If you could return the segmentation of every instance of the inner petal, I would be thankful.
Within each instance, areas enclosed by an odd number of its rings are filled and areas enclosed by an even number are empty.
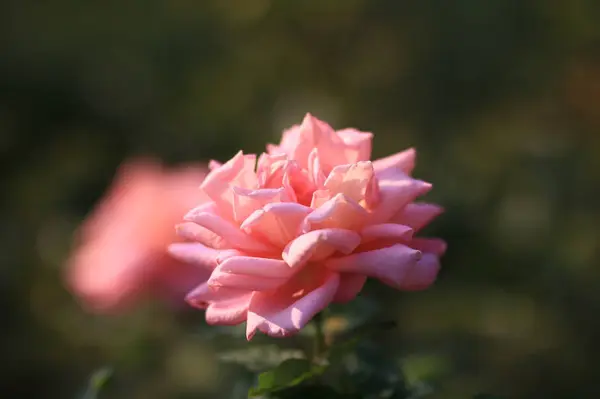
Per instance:
[[[324,183],[325,188],[333,195],[340,193],[360,204],[365,207],[369,207],[373,205],[377,197],[377,183],[374,177],[374,170],[371,161],[362,161],[354,164],[339,165],[334,167]]]

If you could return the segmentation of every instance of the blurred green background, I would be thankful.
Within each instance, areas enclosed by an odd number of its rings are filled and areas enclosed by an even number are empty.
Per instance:
[[[375,133],[374,152],[377,157],[415,145],[419,152],[416,176],[435,184],[428,199],[446,205],[447,213],[429,228],[429,233],[446,238],[450,245],[436,287],[421,293],[398,293],[376,284],[365,295],[386,304],[385,318],[397,320],[401,328],[384,336],[389,349],[399,355],[432,356],[452,371],[440,382],[449,399],[484,390],[519,398],[600,398],[600,264],[599,194],[600,160],[600,2],[593,0],[428,0],[412,1],[138,0],[105,2],[4,0],[0,2],[0,156],[2,178],[0,300],[4,316],[1,340],[0,392],[3,398],[75,398],[92,371],[107,364],[116,368],[110,398],[235,398],[237,383],[249,377],[239,368],[216,360],[219,350],[284,342],[262,339],[247,345],[236,330],[215,340],[206,335],[222,329],[205,329],[201,312],[178,315],[155,304],[117,318],[86,315],[64,288],[61,275],[74,229],[107,187],[118,164],[131,155],[155,155],[171,163],[214,158],[225,161],[239,149],[256,153],[309,111],[338,128],[350,126]]]

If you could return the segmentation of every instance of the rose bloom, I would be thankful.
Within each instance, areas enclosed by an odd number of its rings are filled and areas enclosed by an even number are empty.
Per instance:
[[[203,168],[196,166],[183,167],[171,170],[163,168],[159,163],[151,160],[135,160],[124,164],[118,172],[112,187],[78,231],[78,243],[67,264],[67,284],[74,294],[82,299],[85,306],[94,311],[115,311],[129,308],[146,296],[164,295],[168,298],[180,298],[192,288],[208,279],[208,272],[173,258],[168,254],[167,248],[177,237],[172,226],[179,222],[189,208],[208,199],[198,190],[198,185],[207,173]]]
[[[225,164],[211,163],[211,171],[200,187],[211,200],[191,210],[177,229],[181,236],[196,243],[173,244],[169,251],[180,259],[193,262],[211,271],[210,278],[187,295],[187,302],[206,311],[206,321],[211,324],[232,325],[246,322],[246,335],[249,340],[259,331],[277,337],[294,335],[316,314],[333,302],[349,302],[360,292],[369,276],[397,289],[410,291],[425,289],[433,283],[440,267],[439,258],[447,247],[441,239],[415,238],[415,233],[443,211],[438,205],[412,202],[432,188],[431,184],[410,177],[415,164],[415,151],[411,149],[376,161],[370,162],[372,134],[352,129],[337,130],[307,113],[302,124],[284,131],[280,145],[272,145],[258,158],[240,152]]]

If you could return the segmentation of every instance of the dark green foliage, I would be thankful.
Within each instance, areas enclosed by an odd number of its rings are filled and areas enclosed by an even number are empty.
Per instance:
[[[254,397],[296,386],[309,381],[324,372],[325,366],[318,366],[311,364],[308,360],[302,359],[288,359],[283,362],[273,370],[263,372],[258,377],[258,387],[250,389],[249,396]]]
[[[368,364],[378,357],[364,353],[372,344],[351,345],[340,361],[301,390],[332,385],[338,393],[384,383],[397,365],[407,390],[445,392],[441,399],[467,399],[477,392],[500,392],[508,399],[600,398],[596,363],[600,355],[600,228],[598,185],[600,178],[600,3],[596,0],[542,1],[506,0],[352,0],[336,1],[216,0],[42,1],[4,0],[0,2],[0,248],[0,303],[2,310],[0,398],[73,398],[98,365],[110,364],[120,371],[108,388],[110,399],[232,398],[231,390],[247,392],[249,370],[232,362],[245,362],[253,371],[269,369],[312,345],[307,331],[294,339],[274,340],[257,336],[252,343],[245,342],[243,329],[207,327],[199,310],[176,315],[171,307],[156,305],[111,318],[86,314],[65,288],[63,270],[75,228],[107,187],[119,162],[132,155],[154,155],[171,163],[227,159],[240,149],[256,153],[309,111],[340,128],[350,126],[374,132],[374,157],[384,156],[412,145],[419,149],[415,175],[435,185],[426,200],[443,204],[447,211],[422,234],[443,237],[450,244],[436,285],[424,292],[400,293],[370,281],[362,294],[368,300],[335,307],[351,329],[376,318],[397,321],[395,330],[368,336],[394,359],[381,376]],[[282,356],[268,345],[285,349]]]

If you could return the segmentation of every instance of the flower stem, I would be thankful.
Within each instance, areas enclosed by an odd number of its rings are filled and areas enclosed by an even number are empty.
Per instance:
[[[325,339],[323,326],[324,322],[323,312],[319,312],[313,319],[313,322],[315,327],[315,331],[313,355],[314,360],[318,359],[325,349]]]

